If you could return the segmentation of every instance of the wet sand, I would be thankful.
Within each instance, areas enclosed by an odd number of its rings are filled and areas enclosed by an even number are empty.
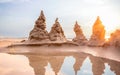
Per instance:
[[[53,44],[48,46],[48,45],[41,46],[37,45],[31,46],[18,46],[3,48],[4,47],[5,47],[12,44],[17,43],[18,43],[24,39],[1,39],[0,42],[0,52],[3,53],[11,53],[18,54],[16,53],[27,54],[37,54],[48,55],[52,55],[50,54],[55,55],[57,55],[63,52],[65,53],[65,52],[69,54],[74,52],[77,53],[82,52],[90,54],[96,56],[110,59],[118,61],[120,61],[120,50],[116,48],[112,47],[104,48],[100,47],[96,47],[80,46],[76,46],[67,44],[63,45],[53,45]]]

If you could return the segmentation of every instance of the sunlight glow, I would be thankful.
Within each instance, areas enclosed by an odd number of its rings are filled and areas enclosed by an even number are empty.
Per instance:
[[[106,36],[104,37],[109,38],[111,33],[114,32],[116,30],[118,24],[117,24],[117,21],[116,20],[112,20],[110,17],[109,20],[106,19],[105,20],[103,20],[103,23],[105,27],[105,30],[106,30]],[[112,21],[111,20],[112,20]]]
[[[110,15],[109,17],[104,15],[101,15],[101,19],[104,26],[105,26],[106,34],[105,38],[109,39],[107,38],[109,38],[111,33],[115,31],[117,28],[118,26],[119,28],[119,20],[117,16],[115,15]]]
[[[108,42],[110,37],[110,35],[108,36],[106,35],[105,37],[105,41]]]
[[[118,25],[119,21],[117,18],[107,17],[109,18],[103,17],[103,21],[102,21],[105,27],[106,31],[112,31],[113,33],[114,29],[116,29],[117,25]]]

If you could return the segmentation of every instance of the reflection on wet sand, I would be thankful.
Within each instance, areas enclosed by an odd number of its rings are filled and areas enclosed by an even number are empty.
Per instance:
[[[50,63],[52,68],[55,73],[55,75],[57,75],[57,74],[60,70],[64,61],[65,57],[66,56],[56,56],[58,57],[52,56],[53,57],[49,59],[49,63]]]
[[[45,66],[49,65],[48,64],[49,62],[55,74],[56,75],[57,75],[58,71],[59,72],[64,61],[65,56],[46,56],[32,55],[25,55],[28,57],[29,61],[31,67],[33,67],[35,74],[36,75],[45,75],[46,70],[45,72]]]
[[[111,71],[115,72],[116,75],[120,75],[120,62],[113,61],[106,59],[106,64],[107,62],[109,66],[110,64],[110,67]]]
[[[34,69],[34,71],[35,75],[45,75],[45,66],[47,66],[48,61],[45,61],[48,59],[42,56],[40,56],[28,55],[27,58],[28,56],[30,66]]]
[[[32,54],[34,55],[25,54],[27,55],[23,54],[29,59],[29,63],[30,65],[34,70],[35,75],[45,75],[46,70],[45,67],[46,66],[47,66],[49,62],[51,66],[51,67],[54,72],[55,75],[59,75],[57,74],[61,71],[62,67],[62,66],[64,62],[65,57],[72,56],[75,58],[75,62],[73,66],[74,72],[75,70],[75,75],[79,75],[76,73],[81,70],[82,69],[80,69],[82,65],[83,67],[83,63],[86,58],[89,57],[90,62],[91,60],[92,65],[92,69],[93,75],[103,75],[104,73],[104,71],[106,67],[105,68],[105,63],[108,63],[109,67],[110,65],[110,70],[112,71],[117,75],[119,75],[120,73],[120,62],[112,60],[99,57],[96,57],[88,54],[82,53],[67,53],[69,54],[65,53],[60,53],[59,56],[47,55],[36,55]],[[69,69],[68,67],[65,69]]]
[[[92,63],[92,70],[94,75],[102,75],[104,72],[105,67],[105,63],[109,63],[108,64],[110,67],[111,71],[112,71],[117,75],[119,75],[120,73],[120,62],[115,61],[103,58],[98,57],[90,56],[90,59]]]
[[[83,63],[87,56],[87,54],[79,53],[81,54],[74,54],[73,57],[75,58],[75,62],[73,66],[75,73],[75,75],[77,75],[77,71],[79,71]]]
[[[105,59],[97,57],[92,56],[88,57],[90,58],[92,65],[92,67],[93,75],[102,75],[104,72],[105,66],[104,61]]]

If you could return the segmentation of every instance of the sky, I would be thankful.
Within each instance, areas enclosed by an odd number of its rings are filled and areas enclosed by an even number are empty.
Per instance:
[[[71,38],[75,37],[75,34],[73,30],[74,25],[77,20],[78,22],[78,23],[81,27],[83,31],[83,32],[87,38],[90,38],[92,31],[92,27],[98,15],[100,18],[102,22],[106,29],[106,35],[109,36],[115,29],[119,29],[120,27],[120,0],[0,0],[0,36],[11,37],[27,37],[29,36],[29,32],[33,29],[34,25],[35,20],[36,21],[40,14],[40,11],[43,10],[46,17],[46,22],[48,33],[54,23],[55,19],[58,17],[61,25],[67,38]]]

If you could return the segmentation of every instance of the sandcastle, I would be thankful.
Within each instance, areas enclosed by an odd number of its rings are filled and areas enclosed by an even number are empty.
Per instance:
[[[55,22],[52,27],[50,32],[49,33],[49,39],[52,41],[61,41],[66,42],[67,41],[65,36],[64,33],[64,32],[59,22],[58,23],[58,18],[56,18]]]
[[[74,31],[76,35],[76,37],[71,40],[74,42],[76,42],[80,45],[86,45],[87,44],[87,40],[83,33],[82,29],[80,27],[77,22],[77,20],[74,26]]]
[[[101,21],[99,16],[98,16],[93,26],[92,33],[91,37],[88,44],[90,46],[103,46],[105,42],[105,31],[104,26]]]
[[[116,30],[116,31],[112,33],[110,39],[109,37],[109,41],[108,41],[111,46],[120,47],[120,30]]]
[[[39,17],[35,23],[33,30],[30,32],[29,36],[29,40],[34,41],[40,41],[45,40],[49,40],[48,31],[47,33],[46,26],[46,19],[42,10],[41,13]]]
[[[58,18],[56,18],[55,22],[52,27],[50,32],[48,34],[48,31],[46,29],[46,19],[43,12],[42,10],[41,13],[39,17],[35,23],[33,30],[30,32],[29,37],[29,41],[33,42],[37,42],[35,41],[39,42],[43,41],[41,42],[56,42],[54,41],[59,42],[66,42],[66,38],[64,34],[64,32],[59,22],[58,23]]]
[[[46,19],[42,10],[41,13],[39,17],[35,23],[33,30],[30,32],[28,41],[33,42],[37,41],[38,42],[44,42],[49,41],[49,43],[53,43],[54,42],[59,43],[68,42],[68,41],[65,36],[64,33],[64,32],[59,22],[58,23],[58,18],[56,18],[55,22],[51,28],[50,32],[49,33],[46,29]],[[77,22],[77,20],[74,26],[74,29],[73,29],[76,35],[77,36],[73,38],[71,42],[76,43],[79,45],[98,46],[96,47],[101,46],[105,46],[106,43],[105,38],[105,31],[106,33],[104,26],[101,21],[99,16],[98,16],[94,24],[93,25],[92,34],[89,40],[87,40],[83,33],[82,29],[81,28]],[[110,39],[109,37],[109,41],[107,41],[107,44],[109,44],[109,46],[116,46],[120,47],[120,30],[116,30],[113,34],[112,32]]]

